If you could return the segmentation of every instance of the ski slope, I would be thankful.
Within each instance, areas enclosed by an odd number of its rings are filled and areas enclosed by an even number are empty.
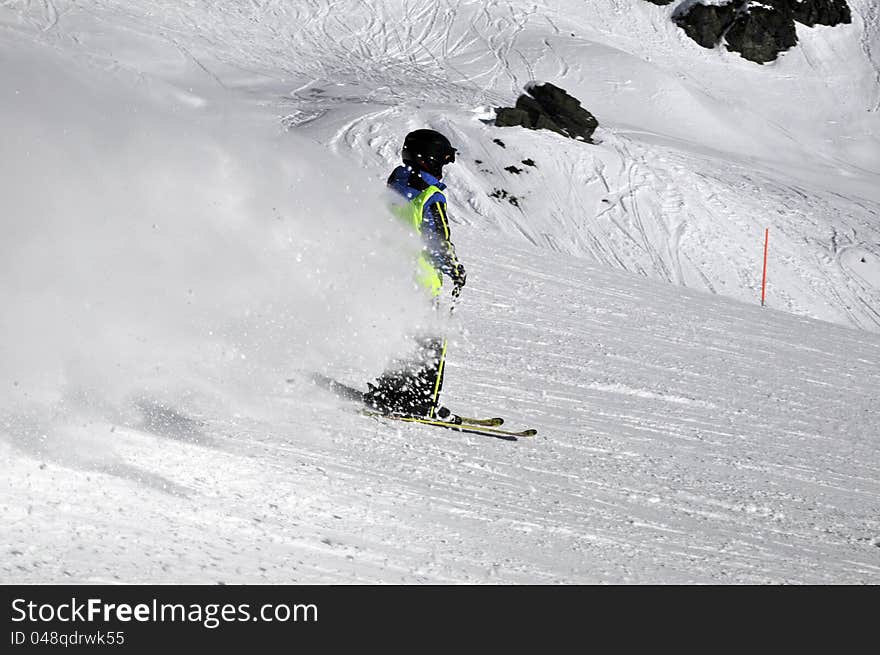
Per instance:
[[[115,0],[26,2],[9,0],[6,24],[149,89],[151,95],[205,112],[229,112],[233,98],[264,107],[276,119],[382,178],[396,155],[399,141],[408,129],[429,124],[446,131],[464,148],[459,166],[449,174],[461,205],[458,220],[550,250],[568,253],[650,277],[752,302],[760,281],[764,228],[772,230],[774,304],[787,311],[877,331],[880,266],[878,223],[880,20],[871,0],[854,0],[852,25],[798,27],[799,45],[772,64],[759,66],[723,49],[708,51],[695,44],[668,19],[679,3],[660,8],[642,0],[614,1],[587,7],[581,2],[476,2],[409,0],[246,2],[161,0],[143,4]],[[512,104],[527,82],[550,80],[574,93],[600,121],[599,148],[582,147],[552,135],[493,128],[481,122],[496,106]],[[537,162],[521,174],[505,171],[525,159]],[[517,206],[491,196],[500,189],[518,199]]]
[[[532,583],[877,583],[880,579],[880,416],[880,145],[878,139],[880,20],[870,0],[851,0],[853,25],[799,30],[800,46],[762,68],[728,52],[701,50],[667,20],[672,10],[638,0],[608,2],[292,1],[131,3],[112,0],[0,1],[3,231],[0,249],[0,354],[1,580],[5,582]],[[409,285],[409,263],[417,243],[392,229],[381,191],[404,133],[426,125],[448,133],[462,154],[448,173],[454,238],[469,281],[453,317],[432,315]],[[510,426],[537,427],[540,435],[512,443],[366,419],[306,382],[315,370],[361,385],[404,349],[414,326],[450,334],[444,403],[465,414],[504,414]],[[600,121],[597,146],[489,124],[492,106],[510,105],[530,80],[550,80],[576,94]],[[758,306],[764,228],[771,233],[769,307]]]
[[[138,429],[99,419],[58,430],[54,449],[19,435],[3,443],[4,487],[2,506],[9,551],[1,566],[5,581],[264,583],[875,583],[880,582],[877,445],[880,340],[874,335],[759,308],[584,264],[568,256],[540,255],[508,246],[493,260],[479,260],[472,274],[480,281],[461,310],[461,332],[450,349],[446,402],[467,411],[505,413],[511,425],[537,425],[541,434],[515,443],[418,427],[381,424],[346,410],[304,382],[263,402],[263,414],[158,415]]]

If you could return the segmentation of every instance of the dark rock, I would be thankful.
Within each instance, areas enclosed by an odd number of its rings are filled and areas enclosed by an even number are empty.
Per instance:
[[[495,125],[503,127],[520,126],[530,129],[547,129],[571,138],[592,143],[591,137],[599,123],[592,114],[581,106],[580,101],[570,95],[564,90],[550,83],[538,85],[531,85],[526,88],[528,95],[523,94],[517,100],[515,108],[497,108]]]
[[[653,4],[661,6],[670,4],[675,0],[647,0],[647,1],[652,3]]]
[[[529,159],[522,160],[521,164],[522,163],[527,166],[536,167],[536,163],[531,158],[527,158]]]
[[[522,173],[524,169],[519,168],[514,165],[510,165],[512,166],[508,166],[503,169],[513,174],[518,174]]]
[[[510,194],[505,190],[495,188],[489,197],[500,199],[505,199],[511,204],[516,207],[519,207],[519,200],[517,197]]]
[[[818,24],[829,26],[833,26],[841,24],[848,24],[852,22],[851,12],[846,0],[789,0],[795,20],[805,25],[812,27]]]
[[[764,63],[775,60],[779,54],[797,44],[796,21],[811,27],[817,24],[834,25],[852,22],[851,12],[846,0],[734,0],[718,7],[700,4],[682,5],[687,7],[673,16],[673,20],[685,31],[687,35],[703,47],[712,48],[725,39],[728,49],[739,53],[745,58],[758,63]]]
[[[529,124],[530,119],[528,113],[524,109],[514,108],[496,108],[496,114],[495,125],[501,127],[521,126]]]
[[[784,2],[768,0],[758,3],[751,3],[745,11],[740,12],[724,36],[729,50],[740,53],[745,59],[759,63],[774,61],[780,53],[796,45],[798,40],[791,10]],[[771,7],[771,3],[777,5]]]
[[[743,6],[744,2],[735,2],[719,6],[712,5],[694,4],[684,11],[673,16],[673,20],[690,38],[703,47],[711,49],[718,45],[725,33],[733,23],[739,10]]]
[[[501,147],[506,149],[506,145],[504,143],[504,142],[497,138],[496,138],[492,141]]]

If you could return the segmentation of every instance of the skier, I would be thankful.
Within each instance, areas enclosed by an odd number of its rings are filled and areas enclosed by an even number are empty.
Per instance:
[[[458,261],[450,236],[445,190],[446,185],[441,182],[444,166],[455,161],[456,151],[444,135],[429,129],[419,129],[408,134],[405,138],[401,154],[403,164],[395,168],[386,182],[395,197],[394,213],[422,237],[423,247],[417,262],[416,280],[432,298],[436,309],[444,274],[453,282],[452,296],[457,299],[466,280],[465,267]],[[387,372],[369,384],[363,399],[366,404],[380,413],[421,417],[459,423],[461,419],[439,404],[439,395],[442,387],[447,342],[445,338],[432,336],[417,339],[418,349],[415,357]]]

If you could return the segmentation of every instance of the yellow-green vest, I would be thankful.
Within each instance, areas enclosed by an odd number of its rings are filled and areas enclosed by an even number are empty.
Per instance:
[[[443,193],[437,186],[430,185],[405,205],[397,205],[394,212],[420,235],[422,234],[423,213],[428,200],[436,193]],[[418,284],[425,289],[434,297],[440,295],[442,284],[442,276],[432,263],[428,255],[423,249],[418,258],[416,277]]]

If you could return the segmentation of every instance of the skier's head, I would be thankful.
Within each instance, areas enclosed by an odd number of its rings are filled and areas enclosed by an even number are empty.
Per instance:
[[[430,129],[420,129],[409,133],[405,138],[401,154],[403,162],[418,170],[424,171],[438,178],[442,177],[442,169],[444,165],[455,162],[456,151],[445,136],[440,133]]]

